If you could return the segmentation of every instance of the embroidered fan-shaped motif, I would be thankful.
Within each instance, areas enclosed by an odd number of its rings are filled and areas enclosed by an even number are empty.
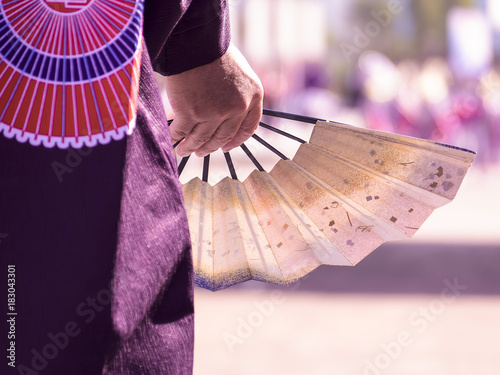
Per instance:
[[[143,0],[2,0],[0,8],[0,131],[8,138],[15,138],[21,142],[29,141],[32,145],[57,146],[61,148],[89,146],[108,143],[112,139],[120,139],[131,133],[135,125],[137,92],[139,79]]]

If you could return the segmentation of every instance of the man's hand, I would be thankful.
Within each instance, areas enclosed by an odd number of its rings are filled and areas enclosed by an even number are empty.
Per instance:
[[[213,62],[166,78],[166,86],[168,97],[174,113],[174,120],[170,126],[171,137],[174,142],[184,139],[177,148],[177,155],[186,156],[194,152],[199,156],[204,156],[220,148],[225,152],[240,145],[254,133],[258,126],[262,112],[263,88],[259,79],[239,50],[231,44],[225,55]]]

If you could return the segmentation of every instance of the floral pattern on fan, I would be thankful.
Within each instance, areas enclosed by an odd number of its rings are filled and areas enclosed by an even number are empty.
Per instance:
[[[143,0],[2,0],[0,7],[0,131],[8,138],[15,138],[20,142],[59,148],[91,146],[107,143],[113,139],[121,139],[132,132],[135,125],[137,93],[138,89],[141,49]]]

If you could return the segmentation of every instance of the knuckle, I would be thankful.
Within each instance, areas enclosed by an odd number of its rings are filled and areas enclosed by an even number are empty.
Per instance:
[[[197,105],[193,105],[191,109],[190,117],[193,121],[197,122],[201,122],[206,118],[208,113],[210,113],[210,106],[208,107],[201,106]]]
[[[190,129],[187,128],[186,123],[182,121],[177,121],[175,119],[169,127],[170,133],[172,137],[173,138],[180,139],[185,138],[188,134]]]
[[[264,96],[264,90],[262,85],[260,83],[256,88],[256,89],[254,93],[254,99],[258,100],[259,101],[263,100]]]
[[[242,126],[242,130],[243,130],[247,132],[255,132],[258,128],[260,123],[261,117],[261,113],[256,111],[252,112],[252,114],[251,112],[245,120]]]
[[[234,113],[240,113],[245,112],[248,108],[248,103],[243,99],[245,98],[241,97],[236,100],[235,100],[231,107]]]
[[[213,139],[213,144],[218,147],[230,141],[233,137],[233,135],[215,135]]]
[[[241,134],[245,137],[248,138],[254,134],[258,127],[258,125],[255,126],[244,128],[241,130]]]
[[[203,144],[210,140],[211,136],[210,134],[206,132],[201,132],[203,133],[195,133],[191,134],[191,138],[190,136],[192,142],[198,145]]]
[[[264,98],[264,94],[263,90],[256,92],[253,99],[257,101],[258,102],[262,102]]]
[[[175,128],[171,129],[171,134],[172,138],[179,139],[185,138],[187,136],[187,132],[181,129],[178,129]]]

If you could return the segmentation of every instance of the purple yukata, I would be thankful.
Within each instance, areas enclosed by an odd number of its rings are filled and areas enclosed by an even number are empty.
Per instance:
[[[4,352],[0,374],[95,375],[160,375],[192,373],[194,337],[193,304],[193,277],[189,231],[168,125],[153,70],[163,75],[173,75],[214,61],[227,51],[230,37],[227,1],[187,0],[147,0],[143,1],[117,0],[59,1],[2,0],[0,26],[0,92],[0,264],[3,311],[7,312],[1,334]],[[114,30],[123,34],[123,51],[132,51],[123,65],[113,59],[120,47],[102,40]],[[45,39],[52,31],[59,40],[61,54],[48,57]],[[119,6],[132,8],[130,20],[119,31],[116,25],[124,13]],[[22,17],[29,14],[36,26],[41,28],[39,33],[32,32]],[[99,95],[113,92],[119,105]],[[130,104],[124,100],[117,87],[130,94]],[[56,34],[61,24],[74,32]],[[87,115],[78,110],[81,105],[91,106]],[[100,120],[87,125],[84,118]],[[113,26],[99,26],[98,19]],[[52,100],[53,109],[46,108],[48,100]],[[15,35],[21,35],[22,42],[14,40]],[[137,46],[136,53],[126,46]]]

